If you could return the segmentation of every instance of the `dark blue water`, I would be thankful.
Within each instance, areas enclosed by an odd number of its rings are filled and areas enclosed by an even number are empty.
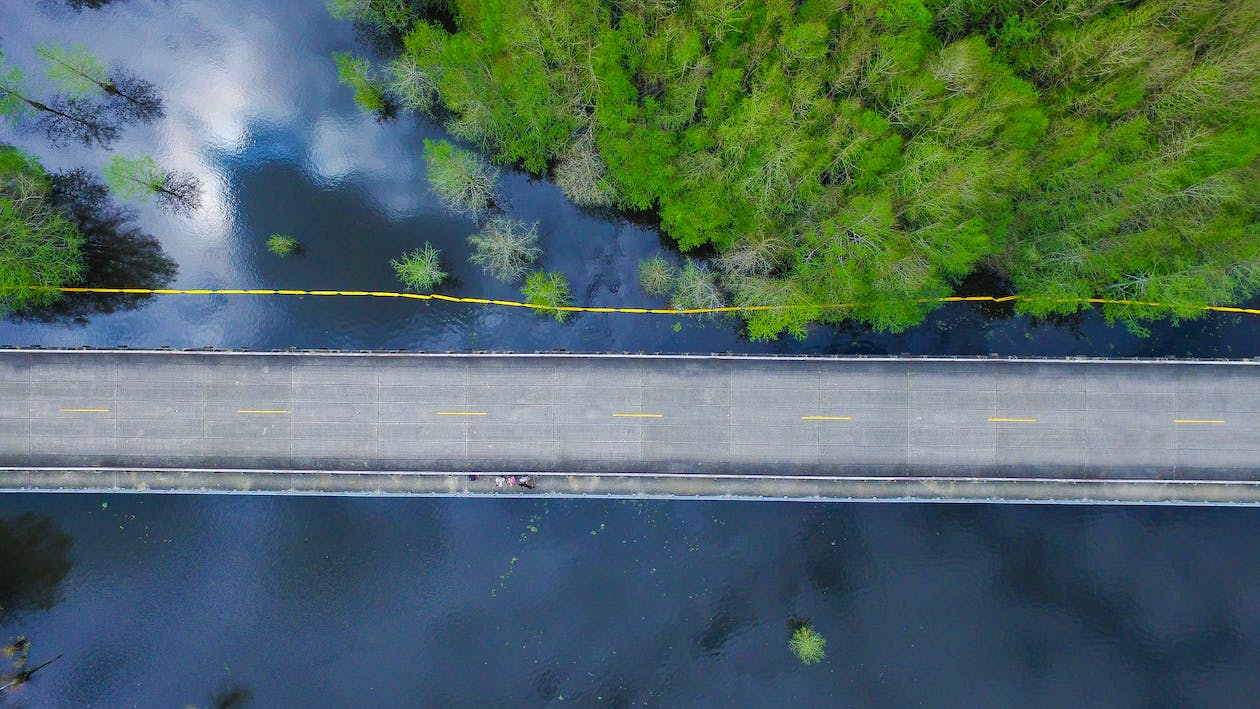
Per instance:
[[[28,542],[0,549],[0,638],[25,633],[33,642],[32,660],[65,655],[1,705],[37,707],[205,707],[239,689],[250,706],[1166,706],[1234,707],[1254,704],[1260,635],[1260,521],[1253,510],[902,505],[48,496],[0,495],[0,540],[23,512],[73,540],[61,554]],[[98,205],[118,222],[97,247],[116,268],[95,273],[97,284],[212,288],[397,289],[387,260],[428,240],[445,251],[449,293],[509,298],[516,294],[466,263],[463,242],[475,225],[444,213],[425,186],[419,143],[443,131],[414,117],[382,124],[359,114],[336,79],[329,53],[361,46],[352,27],[326,18],[321,2],[202,2],[123,0],[80,12],[45,1],[0,3],[0,47],[11,61],[31,66],[38,40],[78,41],[156,84],[167,103],[163,121],[127,127],[113,150],[195,173],[207,189],[204,208],[186,218],[141,205],[129,214]],[[948,306],[903,335],[816,328],[805,342],[748,343],[730,321],[582,314],[564,326],[522,311],[380,300],[172,296],[141,300],[82,299],[40,317],[0,321],[0,344],[646,351],[724,351],[1248,357],[1260,350],[1255,319],[1217,315],[1138,338],[1091,315],[1038,324],[995,307]],[[635,221],[574,210],[551,184],[508,171],[503,184],[511,216],[541,222],[546,267],[566,272],[582,305],[652,305],[634,275],[639,258],[669,252],[655,232]],[[51,169],[100,168],[110,152],[48,145],[38,133],[3,129],[0,137],[37,153]],[[803,667],[786,648],[792,619],[809,619],[828,639],[828,660]],[[282,260],[265,252],[272,232],[289,232],[305,243],[304,253]]]
[[[307,499],[47,495],[0,497],[0,514],[33,509],[51,516],[74,540],[61,603],[5,626],[29,634],[36,655],[67,654],[22,691],[29,706],[182,707],[234,687],[251,691],[254,706],[813,706],[1250,707],[1256,695],[1260,606],[1260,529],[1251,510],[917,505]],[[788,652],[788,619],[806,617],[828,638],[828,660],[805,668]]]

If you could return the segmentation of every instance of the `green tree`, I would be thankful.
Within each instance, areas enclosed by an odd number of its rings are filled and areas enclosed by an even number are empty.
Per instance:
[[[51,184],[49,176],[35,159],[12,147],[0,146],[0,311],[19,310],[52,302],[61,296],[55,288],[76,283],[84,273],[83,237],[77,225],[54,205],[50,192]]]
[[[440,251],[433,247],[431,243],[426,241],[422,248],[404,254],[398,259],[391,260],[391,265],[400,281],[410,289],[422,292],[428,291],[440,284],[449,275],[441,269]]]
[[[129,158],[115,155],[103,170],[103,174],[111,189],[120,197],[126,199],[156,200],[159,205],[181,214],[188,214],[200,207],[201,187],[196,177],[188,172],[167,170],[161,167],[150,157]]]
[[[571,306],[571,300],[569,283],[562,273],[537,271],[528,274],[522,291],[527,303],[540,306],[537,312],[541,314],[550,314],[559,322],[563,323],[572,312],[558,309]]]

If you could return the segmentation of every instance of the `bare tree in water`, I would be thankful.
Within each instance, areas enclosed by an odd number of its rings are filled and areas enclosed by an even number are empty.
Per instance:
[[[31,119],[43,130],[55,146],[74,141],[90,146],[94,144],[107,148],[118,135],[119,128],[116,118],[86,98],[60,94],[44,100],[35,98],[32,91],[26,85],[25,76],[19,67],[7,65],[0,53],[0,118],[5,118],[14,125],[20,125]]]
[[[129,158],[115,155],[104,169],[105,179],[116,194],[123,198],[155,199],[159,205],[186,216],[200,207],[201,187],[196,177],[189,172],[179,171],[169,171],[160,167],[151,157]]]
[[[46,61],[45,71],[49,79],[56,83],[67,95],[74,97],[87,97],[98,93],[108,99],[107,107],[122,121],[136,121],[148,123],[162,117],[164,110],[161,98],[155,86],[120,67],[114,66],[108,69],[82,44],[63,45],[41,44],[36,50]]]

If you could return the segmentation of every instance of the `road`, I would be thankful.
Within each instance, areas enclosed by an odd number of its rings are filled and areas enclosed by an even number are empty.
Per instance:
[[[875,476],[1253,481],[1260,475],[1260,363],[1169,362],[661,357],[222,353],[0,350],[0,467],[388,471],[513,471],[706,475]]]

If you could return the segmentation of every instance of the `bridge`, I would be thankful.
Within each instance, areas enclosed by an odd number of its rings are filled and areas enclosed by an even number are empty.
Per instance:
[[[0,490],[456,495],[584,495],[819,500],[868,499],[1260,504],[1260,363],[1244,362],[797,357],[145,351],[0,349]],[[531,474],[533,489],[496,485],[496,476]]]

